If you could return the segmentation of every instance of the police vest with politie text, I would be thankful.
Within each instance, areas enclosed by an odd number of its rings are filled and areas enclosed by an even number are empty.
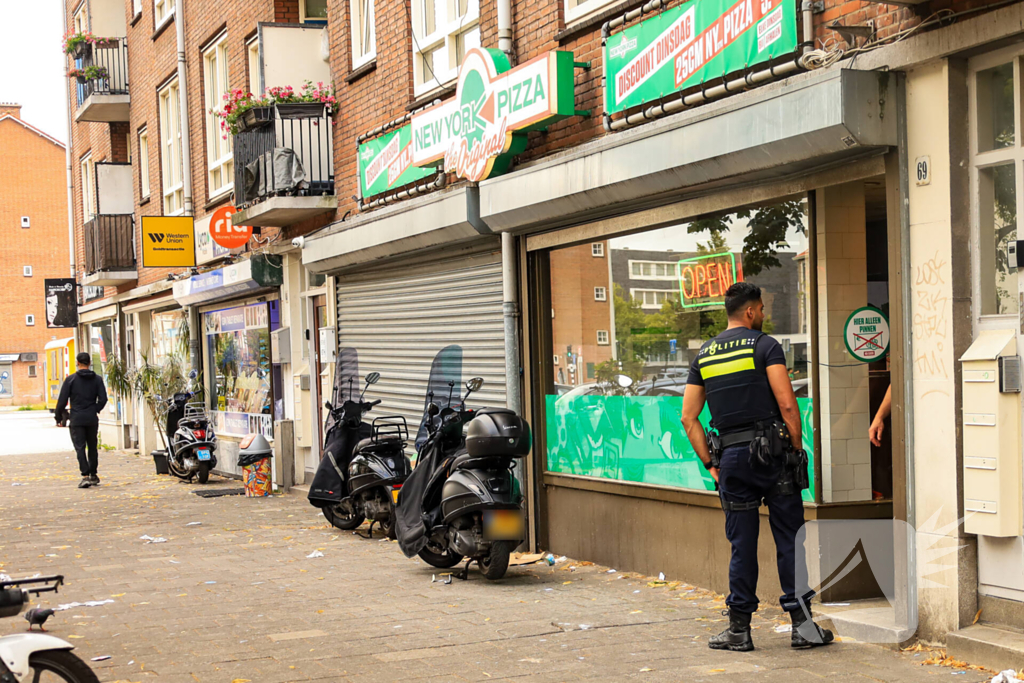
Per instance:
[[[755,423],[778,419],[780,415],[779,407],[768,381],[766,370],[756,352],[758,343],[765,334],[761,331],[743,328],[732,328],[705,343],[698,353],[697,364],[704,384],[708,406],[712,416],[712,427],[721,434],[754,428]],[[723,340],[718,338],[727,335],[734,338]]]

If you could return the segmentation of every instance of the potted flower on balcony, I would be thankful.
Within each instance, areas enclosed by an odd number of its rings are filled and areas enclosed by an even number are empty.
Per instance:
[[[119,47],[120,39],[115,37],[107,37],[105,38],[96,38],[95,40],[94,47],[98,49],[111,49]]]
[[[224,104],[220,110],[210,110],[220,121],[220,125],[225,139],[228,134],[233,135],[263,126],[272,121],[273,111],[271,98],[257,98],[251,93],[237,88],[223,96]]]
[[[274,100],[277,106],[278,114],[282,119],[298,119],[321,118],[327,109],[332,115],[336,101],[335,96],[331,86],[322,82],[315,84],[307,80],[298,94],[290,87],[268,89],[268,93]]]
[[[107,79],[109,74],[106,67],[98,66],[87,66],[89,67],[70,69],[68,72],[68,78],[76,78],[78,83],[84,84],[89,81],[103,79]]]
[[[69,31],[63,38],[62,48],[65,54],[72,55],[75,59],[83,58],[97,41],[96,36],[89,32],[77,32]]]

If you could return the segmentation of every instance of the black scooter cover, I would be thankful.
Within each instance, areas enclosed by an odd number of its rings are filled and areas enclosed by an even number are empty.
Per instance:
[[[323,507],[336,504],[346,495],[345,480],[347,471],[352,459],[355,446],[361,439],[372,436],[372,427],[363,421],[357,430],[336,425],[334,430],[328,436],[324,454],[313,480],[307,497],[311,504],[317,507]]]

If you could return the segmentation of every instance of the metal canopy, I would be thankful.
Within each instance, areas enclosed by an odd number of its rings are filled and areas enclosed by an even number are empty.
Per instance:
[[[479,185],[480,217],[494,232],[556,227],[676,200],[685,193],[716,185],[735,184],[796,172],[816,165],[861,156],[896,144],[895,81],[889,73],[838,69],[791,78],[785,82],[743,94],[624,133],[608,136],[570,152]]]

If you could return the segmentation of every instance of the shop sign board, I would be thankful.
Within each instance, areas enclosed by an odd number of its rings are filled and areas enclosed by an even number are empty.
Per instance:
[[[798,3],[780,0],[695,0],[655,15],[646,21],[627,28],[608,39],[604,49],[606,75],[605,111],[615,113],[727,75],[747,70],[754,66],[793,52],[797,46],[796,13]]]
[[[724,304],[726,290],[739,279],[735,255],[730,251],[684,259],[678,262],[678,270],[682,308],[705,307]]]
[[[74,327],[78,324],[76,285],[75,280],[68,278],[44,279],[46,320],[47,328],[59,328]]]
[[[413,165],[412,124],[407,124],[395,130],[360,144],[358,150],[358,160],[361,196],[365,198],[384,193],[395,188],[404,186],[435,174],[435,170],[427,168],[421,168]]]
[[[417,167],[443,166],[444,171],[472,181],[478,181],[506,172],[512,157],[526,149],[526,131],[543,129],[552,123],[575,114],[574,91],[574,58],[571,52],[551,51],[514,68],[510,66],[507,56],[499,50],[475,48],[468,51],[461,64],[455,98],[416,113],[411,122],[412,162]]]
[[[185,216],[142,216],[143,267],[194,267],[196,263],[193,217]]]
[[[848,352],[858,361],[867,363],[876,361],[885,357],[888,351],[890,338],[890,332],[887,318],[883,312],[876,308],[869,306],[856,309],[848,318],[844,330],[844,338]]]
[[[252,227],[243,225],[233,225],[231,216],[238,211],[233,205],[221,206],[213,212],[209,225],[209,232],[214,243],[227,250],[243,248],[252,236]]]

